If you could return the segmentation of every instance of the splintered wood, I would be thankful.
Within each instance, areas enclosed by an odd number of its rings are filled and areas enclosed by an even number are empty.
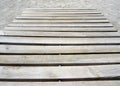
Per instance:
[[[104,15],[99,12],[95,9],[62,9],[58,8],[54,9],[54,8],[49,9],[33,8],[28,8],[23,11],[21,15],[16,17],[4,30],[0,31],[0,86],[120,86],[120,34],[113,26],[105,17]]]

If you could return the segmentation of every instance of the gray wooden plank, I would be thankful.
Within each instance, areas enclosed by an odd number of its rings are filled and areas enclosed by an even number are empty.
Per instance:
[[[18,44],[40,44],[38,45],[43,44],[53,44],[51,45],[58,44],[56,45],[63,44],[69,44],[67,45],[71,44],[75,44],[74,45],[78,44],[82,45],[89,44],[99,45],[97,44],[102,45],[103,44],[104,45],[109,44],[113,45],[111,44],[120,44],[120,38],[46,38],[42,37],[44,38],[40,37],[42,38],[34,37],[2,37],[4,36],[0,37],[0,43],[15,44],[13,43]]]
[[[44,86],[101,86],[102,83],[102,86],[119,86],[120,85],[120,81],[81,81],[77,82],[71,81],[73,82],[0,82],[0,86],[41,86],[39,85]]]
[[[43,14],[39,13],[22,13],[21,16],[64,16],[68,17],[73,16],[90,16],[88,17],[93,16],[97,16],[95,17],[100,16],[101,16],[101,17],[105,15],[101,14],[97,13],[99,14],[96,13],[87,13],[89,14],[85,13],[41,13]]]
[[[27,23],[37,23],[35,24],[40,23],[74,23],[72,24],[77,23],[109,23],[109,21],[107,20],[18,20],[16,19],[11,22],[18,23],[24,23],[22,22]]]
[[[61,66],[53,67],[37,67],[39,66],[35,67],[36,66],[32,67],[33,66],[28,67],[24,66],[25,67],[16,67],[0,66],[0,78],[3,79],[17,79],[15,78],[20,79],[62,79],[60,78],[64,79],[77,78],[93,78],[108,77],[115,77],[119,76],[120,68],[119,70],[120,66],[120,65],[101,65],[103,66],[99,65],[101,66],[66,66],[62,67],[64,66],[59,67]]]
[[[100,12],[92,11],[94,12],[88,11],[82,11],[70,12],[72,11],[64,12],[59,12],[61,11],[57,12],[58,11],[54,12],[50,12],[52,11],[46,12],[40,12],[36,11],[36,12],[31,11],[33,12],[29,11],[24,11],[21,13],[42,13],[40,14],[44,13],[42,14],[47,13],[62,14],[67,14],[71,13],[78,14],[102,14]]]
[[[99,26],[105,27],[103,26],[108,27],[106,26],[111,27],[112,27],[114,26],[110,23],[94,23],[88,24],[90,23],[86,24],[81,23],[83,24],[48,24],[50,23],[46,24],[40,24],[42,23],[38,24],[34,24],[24,23],[20,24],[22,23],[18,24],[20,23],[10,23],[12,24],[8,24],[8,26],[30,26],[34,27],[32,26],[37,27],[44,26],[48,27],[52,26],[55,27],[53,26],[62,27],[60,26],[67,27],[71,27],[69,26],[76,27],[82,27],[86,26],[89,27],[87,26],[93,27],[91,26],[96,26],[101,27]]]
[[[89,54],[85,55],[0,55],[0,65],[2,65],[9,64],[7,65],[14,64],[12,65],[16,64],[20,65],[21,64],[38,65],[45,65],[49,66],[48,65],[52,66],[61,65],[66,66],[77,65],[75,66],[79,65],[77,66],[82,65],[89,65],[96,64],[94,65],[101,64],[99,65],[105,64],[103,65],[108,64],[115,64],[120,63],[120,54]]]
[[[77,12],[75,11],[79,12],[77,11],[83,12],[85,11],[90,12],[98,11],[95,9],[64,9],[66,8],[62,9],[52,9],[54,8],[50,9],[46,9],[42,8],[44,9],[26,9],[23,11],[28,11],[33,12],[31,11],[35,12],[33,11],[37,12],[35,11],[40,12],[38,11],[42,12],[40,11],[47,12],[51,11],[52,13],[52,11],[54,12],[58,11],[56,12],[75,12],[73,11]]]
[[[23,79],[27,78],[28,79],[32,78],[33,79],[45,79],[49,78],[47,79],[62,78],[84,78],[91,77],[95,77],[89,70],[86,66],[86,68],[82,67],[14,67],[0,66],[0,78],[6,78],[10,79],[19,78],[17,79],[22,78],[20,79],[24,78]],[[4,74],[2,73],[3,71],[4,73]]]
[[[58,31],[71,32],[77,32],[81,31],[86,32],[94,31],[98,32],[102,31],[102,32],[106,31],[104,32],[108,31],[112,31],[117,32],[117,30],[115,28],[111,27],[101,27],[103,26],[99,27],[75,27],[77,28],[70,26],[72,27],[40,27],[42,28],[38,27],[19,27],[15,26],[17,27],[6,27],[3,29],[7,30],[11,30],[22,31],[22,30],[26,31],[24,30],[29,31],[47,31],[54,32],[52,31],[60,32]]]
[[[86,37],[90,38],[95,37],[93,38],[102,37],[100,38],[105,37],[120,37],[120,33],[116,32],[81,32],[83,33],[79,32],[38,32],[32,31],[34,32],[30,31],[0,31],[1,32],[0,35],[3,36],[3,35],[6,36],[28,36],[43,37],[71,37],[72,38],[77,37],[81,38],[84,37],[88,38]]]
[[[42,19],[47,20],[52,20],[50,19],[55,20],[106,20],[106,18],[104,17],[53,17],[55,16],[51,17],[31,17],[27,16],[23,17],[24,16],[19,16],[14,19],[23,19],[34,20],[38,20]]]
[[[58,14],[54,13],[56,14],[48,13],[48,16],[47,13],[44,13],[44,15],[43,14],[35,13],[37,14],[29,13],[22,13],[21,16],[42,16],[51,17],[49,16],[60,17],[58,16],[65,17],[76,17],[74,16],[78,17],[80,17],[84,16],[82,17],[86,16],[87,18],[87,16],[92,17],[101,17],[105,15],[102,14],[79,14],[69,13],[69,15],[65,14]]]
[[[96,10],[98,9],[92,8],[25,8],[25,10]]]
[[[92,53],[90,54],[97,53],[102,53],[100,54],[104,53],[102,54],[107,53],[120,53],[120,45],[94,45],[78,46],[43,46],[29,45],[25,46],[27,45],[0,45],[0,53],[7,54],[85,54]]]
[[[64,12],[68,13],[71,12],[69,13],[73,12],[76,13],[80,12],[84,13],[88,12],[86,13],[101,13],[96,10],[78,10],[80,11],[76,10],[23,10],[23,13],[36,13],[34,12],[38,13],[36,12],[40,13],[44,12],[43,13],[47,12],[46,13],[52,12],[53,14],[53,12],[58,13],[66,13]]]

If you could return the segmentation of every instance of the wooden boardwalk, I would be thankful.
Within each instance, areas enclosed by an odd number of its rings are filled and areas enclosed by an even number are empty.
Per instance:
[[[21,15],[15,18],[4,30],[0,31],[0,86],[66,86],[106,86],[120,86],[120,34],[113,26],[105,17],[105,16],[95,9],[62,9],[58,8],[54,9],[54,8],[49,9],[33,8],[28,8],[23,11]]]

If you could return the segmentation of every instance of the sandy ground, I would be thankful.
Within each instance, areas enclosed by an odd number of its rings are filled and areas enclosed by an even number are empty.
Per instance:
[[[1,19],[0,24],[0,29],[4,29],[5,26],[13,20],[15,16],[19,15],[23,9],[29,7],[33,7],[38,8],[36,7],[43,8],[96,8],[102,12],[111,22],[112,23],[114,24],[115,28],[120,30],[120,0],[0,0],[0,21]]]

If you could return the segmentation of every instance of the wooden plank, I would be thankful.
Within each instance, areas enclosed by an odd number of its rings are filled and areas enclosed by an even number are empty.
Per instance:
[[[41,20],[39,19],[48,20],[106,20],[106,18],[104,17],[53,17],[55,16],[51,17],[31,17],[27,16],[23,17],[24,16],[20,16],[15,18],[16,19],[22,19],[35,20]]]
[[[34,9],[35,10],[29,9],[25,9],[27,10],[23,10],[23,12],[99,12],[96,10],[86,10],[88,9],[84,10],[74,10],[76,9],[72,10],[59,10],[53,9],[55,10],[51,9],[53,10],[46,10],[48,9],[44,10]]]
[[[87,67],[86,68],[82,67],[14,67],[0,66],[0,76],[1,76],[0,78],[5,78],[12,79],[16,78],[20,79],[18,78],[23,79],[31,79],[29,78],[36,79],[47,79],[62,78],[80,78],[97,77],[91,73]],[[1,73],[4,71],[4,74]]]
[[[35,24],[39,23],[43,24],[41,23],[50,23],[48,24],[55,23],[66,23],[64,24],[68,23],[71,24],[71,23],[75,24],[76,23],[109,23],[109,21],[107,20],[16,20],[16,19],[11,22],[18,23],[37,23]]]
[[[81,11],[73,10],[25,10],[21,13],[74,13],[72,12],[77,13],[101,13],[95,10],[79,10]]]
[[[61,27],[63,26],[59,27],[40,27],[42,28],[38,27],[19,27],[15,26],[17,27],[6,27],[3,29],[8,30],[10,30],[23,31],[21,30],[26,31],[24,30],[29,31],[40,31],[45,32],[43,31],[54,32],[61,32],[59,31],[64,32],[81,32],[79,31],[84,32],[92,32],[90,31],[95,32],[95,31],[98,32],[102,32],[100,31],[105,32],[109,31],[110,33],[110,31],[113,32],[113,31],[116,32],[118,31],[114,28],[112,27],[101,27],[103,26],[99,27],[71,27],[73,26],[69,27]]]
[[[41,13],[41,11],[45,12],[43,11],[47,12],[51,11],[52,12],[53,11],[54,12],[58,11],[56,12],[73,12],[73,11],[77,12],[81,11],[79,12],[84,11],[97,11],[97,9],[26,9],[23,11],[32,11],[30,12],[34,11],[37,12],[35,11],[40,11]]]
[[[120,65],[101,65],[103,66],[99,65],[101,66],[66,66],[62,67],[64,66],[59,67],[61,66],[53,67],[12,67],[4,66],[0,66],[0,77],[1,75],[0,79],[17,79],[15,78],[20,79],[64,79],[79,78],[79,79],[86,78],[93,78],[108,77],[115,77],[119,76],[120,68],[119,70],[120,66]]]
[[[93,16],[97,16],[95,17],[100,16],[101,16],[101,17],[105,15],[101,14],[97,13],[99,14],[92,13],[94,14],[90,13],[86,14],[88,13],[84,14],[86,13],[41,13],[43,14],[39,13],[22,13],[21,16],[63,16],[68,17],[73,16],[71,17],[76,16],[77,17],[78,15],[78,17],[82,16],[80,17],[85,16],[90,16],[88,17]]]
[[[45,17],[43,16],[49,17],[53,17],[51,16],[57,17],[61,16],[62,17],[76,17],[74,16],[79,17],[83,17],[81,16],[85,17],[83,16],[89,17],[87,16],[92,17],[101,17],[105,15],[101,14],[79,14],[69,13],[69,15],[65,14],[58,14],[54,13],[56,14],[48,13],[49,14],[45,13],[43,14],[45,15],[37,13],[36,14],[30,13],[22,13],[21,16],[41,16]]]
[[[104,22],[109,23],[109,21],[107,20],[30,20],[32,21],[28,20],[18,20],[16,19],[11,22],[30,22],[35,23],[33,22],[38,23],[40,22],[41,24],[42,22],[45,23],[56,23],[54,22],[59,23],[63,23],[61,22],[66,23],[88,23],[86,22],[91,23],[102,23],[102,22],[106,23]]]
[[[50,12],[52,11],[46,12],[36,12],[38,11],[35,12],[31,11],[33,12],[28,11],[24,11],[21,13],[34,13],[32,14],[37,13],[43,14],[46,13],[59,14],[70,14],[68,13],[72,14],[70,13],[74,14],[72,13],[77,14],[101,14],[100,12],[92,11],[94,12],[88,11],[82,11],[70,12],[59,12],[61,11],[57,12],[58,11],[54,12]]]
[[[100,54],[104,53],[102,54],[107,53],[120,53],[120,45],[94,45],[78,46],[42,46],[42,45],[40,46],[32,45],[33,46],[29,45],[25,46],[27,45],[0,45],[0,53],[7,54],[85,54],[92,53],[90,54],[97,53],[102,53]]]
[[[72,66],[87,65],[97,65],[118,64],[120,63],[120,54],[88,54],[86,55],[0,55],[0,65],[10,65],[8,66],[13,65],[11,66],[16,65],[14,66],[19,65],[33,65],[38,66],[36,65],[41,66],[59,66],[57,65],[66,66]]]
[[[60,26],[67,27],[71,27],[69,26],[76,27],[82,27],[87,26],[88,27],[89,26],[91,27],[94,26],[92,27],[96,26],[101,27],[99,26],[105,27],[103,26],[108,27],[106,26],[111,27],[112,27],[114,26],[110,23],[98,23],[84,24],[48,24],[50,23],[46,24],[40,24],[42,23],[38,24],[34,24],[24,23],[20,24],[22,23],[18,24],[20,23],[10,23],[12,24],[8,24],[8,26],[22,26],[20,27],[25,26],[30,26],[34,27],[32,26],[37,27],[43,26],[50,27],[52,26],[55,27],[53,26],[58,27],[62,27]]]
[[[77,8],[25,8],[25,10],[96,10],[98,9],[88,8],[81,8],[83,9]]]
[[[72,44],[73,45],[86,45],[84,44],[88,45],[86,44],[91,45],[89,44],[94,45],[92,44],[97,45],[101,45],[112,44],[110,45],[115,44],[120,44],[120,38],[46,38],[42,37],[44,38],[40,37],[42,38],[34,37],[0,37],[0,43],[15,44],[13,43],[18,44],[33,44],[31,45],[35,44],[36,45],[37,44],[42,45],[40,44],[45,45],[45,44],[50,45],[54,45],[55,44],[60,45],[58,44],[68,45]]]
[[[67,37],[65,38],[70,37],[68,38],[72,37],[70,38],[76,38],[74,37],[78,38],[76,37],[83,38],[81,37],[85,38],[83,37],[89,38],[95,37],[94,38],[100,37],[98,38],[102,37],[100,38],[104,37],[108,38],[106,37],[113,37],[111,38],[116,37],[120,37],[120,34],[117,32],[81,32],[83,33],[79,32],[36,32],[32,31],[34,32],[30,31],[1,31],[1,36],[4,36],[2,35],[7,36],[26,36],[27,37],[28,36],[35,37],[33,36],[38,37]]]
[[[120,82],[120,81],[113,81],[109,80],[111,81],[81,81],[77,82],[79,81],[75,82],[74,81],[68,82],[0,82],[0,86],[41,86],[39,85],[44,86],[101,86],[102,83],[102,86],[119,86]]]

